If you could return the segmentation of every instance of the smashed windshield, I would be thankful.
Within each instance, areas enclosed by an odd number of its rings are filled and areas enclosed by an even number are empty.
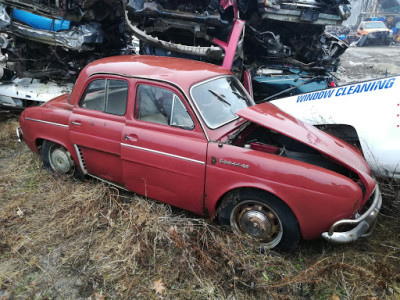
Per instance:
[[[253,105],[254,103],[237,80],[235,77],[221,77],[216,79],[211,80],[198,84],[191,89],[191,95],[197,108],[206,124],[209,128],[214,129],[219,127],[237,118],[236,112],[243,108]]]

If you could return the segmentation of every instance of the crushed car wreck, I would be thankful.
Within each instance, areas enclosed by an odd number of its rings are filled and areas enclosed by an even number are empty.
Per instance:
[[[323,78],[326,83],[319,88],[327,88],[333,79],[329,74],[337,69],[339,56],[347,49],[347,45],[332,35],[324,32],[324,25],[339,24],[349,16],[349,1],[326,2],[302,1],[285,2],[251,1],[201,1],[186,3],[179,1],[146,1],[130,0],[127,5],[127,23],[133,34],[143,42],[141,53],[192,58],[222,65],[233,72],[242,79],[246,70],[253,75],[279,78],[279,76],[298,76],[308,78],[310,84]],[[265,69],[275,70],[266,75]],[[299,93],[294,88],[289,94]],[[255,92],[261,98],[264,94]]]
[[[334,78],[329,74],[337,69],[339,56],[348,48],[346,44],[324,31],[325,25],[338,25],[350,15],[350,5],[348,0],[328,0],[320,1],[298,0],[294,1],[230,0],[165,1],[161,0],[120,0],[116,1],[104,0],[85,1],[81,0],[43,1],[0,0],[0,29],[5,35],[1,47],[6,60],[5,69],[16,74],[20,78],[74,82],[81,69],[90,62],[98,58],[121,54],[136,53],[132,44],[132,35],[140,40],[140,54],[183,57],[218,64],[234,72],[245,84],[249,92],[253,92],[252,77],[272,78],[285,80],[287,76],[296,81],[300,78],[304,90],[321,89],[329,87]],[[258,100],[262,99],[269,88],[267,81],[262,79],[254,83],[261,87],[259,92],[255,91]],[[295,88],[285,91],[285,95],[300,93],[299,89]]]
[[[359,46],[378,45],[376,44],[390,45],[393,41],[393,31],[387,28],[385,24],[381,21],[362,21],[357,29],[356,35],[359,39],[356,45]]]
[[[262,247],[289,250],[296,246],[300,238],[308,240],[322,237],[335,243],[348,243],[371,233],[381,206],[382,199],[377,185],[371,176],[369,167],[357,150],[344,142],[292,117],[269,103],[256,105],[233,73],[221,67],[197,61],[166,57],[142,56],[121,56],[106,58],[89,64],[80,74],[71,94],[58,97],[39,107],[28,107],[21,115],[17,132],[33,152],[41,154],[44,165],[50,171],[65,175],[82,177],[88,175],[157,200],[206,216],[215,217],[223,224],[230,225],[235,232]]]
[[[89,1],[13,1],[0,1],[0,29],[3,33],[2,53],[6,58],[6,68],[14,71],[19,78],[32,78],[36,79],[74,82],[81,69],[90,62],[99,58],[112,55],[133,53],[130,48],[131,40],[124,27],[123,8],[121,1]]]
[[[32,106],[41,105],[51,99],[63,94],[68,93],[72,90],[73,84],[67,83],[62,84],[49,81],[50,82],[42,82],[38,79],[24,78],[21,79],[17,78],[9,82],[3,82],[0,86],[0,105],[8,108],[15,108],[21,110],[21,108]]]

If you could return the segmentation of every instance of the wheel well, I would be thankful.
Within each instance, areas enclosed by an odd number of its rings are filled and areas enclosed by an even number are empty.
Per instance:
[[[353,126],[345,124],[323,124],[314,126],[325,132],[335,136],[360,149],[361,150],[360,140],[358,134],[356,130]]]
[[[41,152],[42,144],[43,146],[44,139],[38,138],[37,140],[36,138],[35,145],[36,143],[36,148],[37,148],[39,152]]]
[[[227,192],[219,198],[219,199],[216,204],[215,209],[214,217],[216,217],[220,211],[221,211],[225,204],[229,202],[230,198],[234,201],[235,201],[239,200],[239,196],[240,194],[249,193],[258,193],[266,195],[266,197],[273,197],[280,200],[283,203],[287,206],[290,211],[294,214],[294,213],[290,207],[286,204],[287,203],[275,195],[269,192],[262,189],[251,187],[242,187],[240,188],[236,188]]]

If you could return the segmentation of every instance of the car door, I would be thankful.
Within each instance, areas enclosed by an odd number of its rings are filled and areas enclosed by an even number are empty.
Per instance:
[[[128,97],[128,89],[129,83],[126,79],[115,76],[98,76],[92,78],[87,84],[84,92],[80,100],[73,109],[69,122],[71,140],[80,154],[81,161],[84,167],[89,174],[94,175],[119,184],[123,184],[121,156],[121,135],[125,125]]]
[[[135,108],[127,119],[126,125],[123,131],[121,152],[125,185],[129,189],[146,196],[199,214],[203,213],[204,188],[207,141],[206,137],[182,93],[170,85],[148,81],[138,81],[136,85],[136,97]]]

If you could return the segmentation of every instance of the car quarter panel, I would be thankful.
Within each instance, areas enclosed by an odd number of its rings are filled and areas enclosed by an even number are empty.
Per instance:
[[[24,111],[21,115],[20,119],[24,121],[21,122],[21,128],[23,132],[25,142],[31,150],[37,153],[39,152],[38,146],[36,142],[40,139],[52,141],[61,145],[67,149],[78,162],[76,155],[74,155],[73,146],[69,140],[69,131],[68,120],[72,107],[67,106],[64,108],[58,108],[52,105],[52,101],[59,101],[60,97],[50,101],[41,107],[32,107]],[[66,97],[63,96],[64,99],[60,99],[65,101]]]
[[[327,230],[335,221],[345,218],[349,218],[359,207],[362,197],[361,189],[355,182],[337,173],[312,165],[276,155],[224,144],[210,143],[208,149],[208,153],[206,177],[206,207],[212,216],[216,213],[218,200],[227,192],[238,188],[249,187],[266,191],[276,196],[286,203],[297,217],[301,230],[304,239],[311,239],[320,236],[322,232]]]

